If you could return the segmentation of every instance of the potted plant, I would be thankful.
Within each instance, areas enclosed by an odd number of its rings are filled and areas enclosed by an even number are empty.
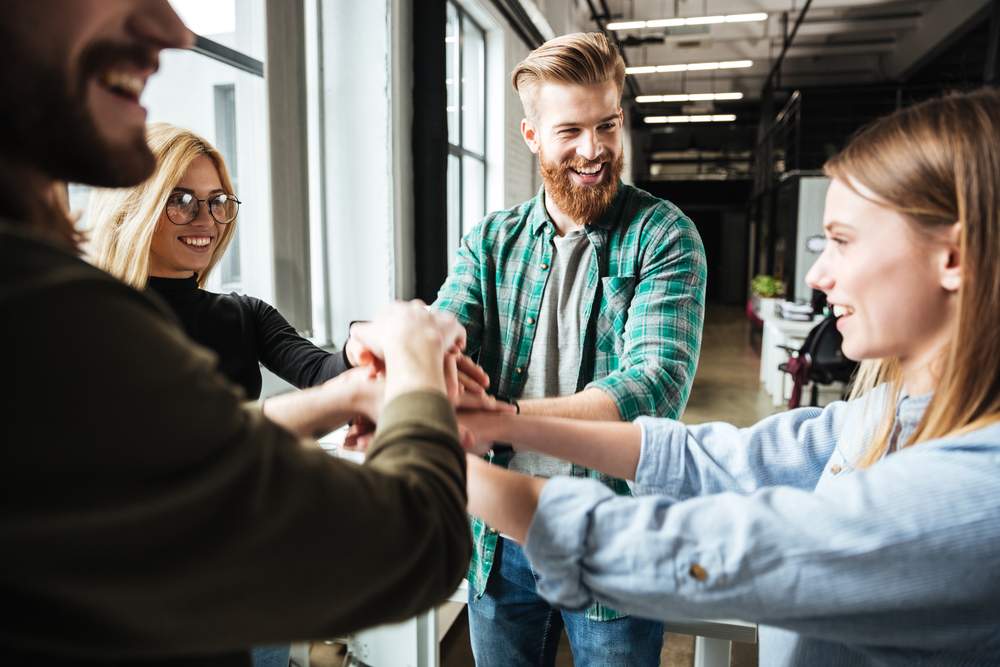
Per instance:
[[[750,285],[753,309],[758,316],[773,315],[775,311],[775,303],[785,294],[785,284],[775,276],[764,274],[759,274],[753,278]]]

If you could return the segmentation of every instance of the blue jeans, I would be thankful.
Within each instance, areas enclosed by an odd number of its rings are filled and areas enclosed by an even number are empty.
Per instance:
[[[595,666],[606,667],[659,666],[663,640],[663,625],[658,622],[630,617],[609,621],[595,621],[587,619],[584,611],[567,611],[551,607],[536,591],[536,577],[519,544],[502,537],[498,543],[485,594],[479,600],[470,589],[468,608],[471,644],[477,667],[508,667],[517,665],[546,667],[553,665],[562,629],[566,628],[575,666]]]
[[[253,667],[288,667],[290,655],[290,644],[272,646],[252,647],[251,654]]]

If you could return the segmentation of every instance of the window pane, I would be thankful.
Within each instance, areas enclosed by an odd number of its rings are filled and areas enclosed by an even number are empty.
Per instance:
[[[461,215],[461,165],[459,157],[450,154],[448,158],[447,189],[447,242],[449,271],[453,265],[455,257],[455,250],[459,245],[462,232]]]
[[[480,154],[484,154],[485,114],[484,98],[485,94],[484,77],[485,71],[485,35],[466,15],[462,21],[463,30],[462,39],[462,92],[461,96],[463,145],[466,149]]]
[[[460,232],[463,235],[482,219],[485,215],[485,169],[482,161],[465,155],[462,159],[462,224]]]
[[[446,73],[448,142],[456,145],[460,143],[459,116],[458,112],[459,98],[459,55],[460,34],[458,14],[454,5],[450,1],[447,5],[446,34]]]
[[[216,137],[216,146],[226,162],[235,193],[240,191],[239,172],[239,163],[237,159],[236,118],[235,85],[231,84],[219,84],[214,87],[215,102],[214,106]],[[241,280],[240,245],[240,229],[238,226],[235,230],[226,253],[219,265],[220,278],[222,291],[231,291],[239,287]]]
[[[265,60],[266,41],[264,27],[264,5],[262,0],[170,0],[170,4],[188,27],[197,34],[222,44],[261,61]]]

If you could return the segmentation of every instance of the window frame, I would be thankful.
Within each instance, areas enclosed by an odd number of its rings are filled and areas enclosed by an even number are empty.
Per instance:
[[[466,199],[466,183],[464,158],[474,159],[482,165],[481,207],[485,214],[487,209],[489,182],[489,108],[487,101],[490,81],[489,74],[489,32],[458,0],[447,0],[446,4],[454,9],[458,19],[458,39],[456,43],[458,58],[458,67],[456,87],[456,102],[458,125],[456,134],[459,144],[453,144],[449,135],[447,139],[447,155],[458,157],[458,175],[457,179],[459,195],[457,210],[458,220],[454,227],[458,233],[458,238],[453,238],[451,234],[452,224],[449,220],[448,249],[449,269],[454,260],[453,250],[457,247],[467,230],[464,215]],[[464,79],[466,71],[465,45],[467,21],[478,32],[483,46],[483,55],[480,87],[482,115],[480,119],[484,150],[480,153],[466,148],[465,143]]]

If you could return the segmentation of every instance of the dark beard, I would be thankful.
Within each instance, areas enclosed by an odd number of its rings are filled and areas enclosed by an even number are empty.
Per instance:
[[[144,130],[137,132],[133,141],[127,146],[112,146],[103,140],[87,108],[86,97],[87,83],[96,76],[110,63],[127,61],[147,65],[156,58],[149,50],[135,45],[123,45],[101,42],[89,45],[80,56],[75,82],[63,71],[46,61],[41,51],[48,42],[36,35],[20,35],[17,25],[0,26],[0,88],[4,93],[0,100],[0,154],[10,162],[19,163],[51,178],[106,187],[134,186],[149,176],[155,166],[155,160],[146,143]]]
[[[592,166],[596,164],[577,158],[558,163],[549,163],[540,152],[539,164],[546,194],[562,212],[578,223],[589,224],[595,221],[609,208],[617,193],[619,180],[624,165],[623,154],[619,154],[613,163],[608,163],[609,172],[600,183],[594,186],[578,186],[572,180],[571,169]]]

